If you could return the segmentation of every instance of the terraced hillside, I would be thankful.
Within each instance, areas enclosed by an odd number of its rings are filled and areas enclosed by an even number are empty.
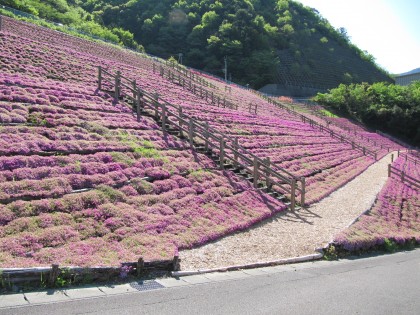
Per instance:
[[[149,259],[172,257],[178,249],[200,245],[226,234],[245,228],[286,208],[285,202],[275,198],[231,171],[221,170],[209,156],[198,152],[190,141],[163,131],[159,123],[149,115],[137,117],[124,102],[125,92],[117,100],[110,94],[97,89],[98,65],[112,73],[117,71],[134,80],[143,91],[157,95],[157,99],[181,108],[184,116],[205,123],[226,137],[226,143],[238,142],[243,151],[265,160],[275,170],[288,172],[295,178],[306,177],[306,205],[316,202],[359,174],[376,160],[350,144],[331,137],[329,133],[301,120],[298,116],[263,99],[253,92],[232,85],[227,90],[222,82],[209,77],[204,79],[212,82],[213,101],[206,96],[166,76],[159,69],[171,69],[159,62],[131,52],[75,38],[56,32],[4,18],[1,32],[0,117],[0,179],[0,266],[9,267],[58,264],[63,265],[118,265],[123,261],[137,261],[139,256]],[[214,93],[236,105],[228,108],[214,102]],[[257,113],[251,111],[249,103],[258,104]],[[112,89],[112,82],[104,83],[104,90]]]

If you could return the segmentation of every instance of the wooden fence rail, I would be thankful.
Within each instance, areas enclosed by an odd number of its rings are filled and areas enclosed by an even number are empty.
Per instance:
[[[365,155],[371,155],[377,161],[377,152],[369,149],[359,144],[354,141],[343,136],[337,133],[331,129],[327,127],[322,125],[315,121],[299,113],[276,101],[271,98],[263,96],[269,103],[273,104],[282,109],[287,111],[288,113],[296,116],[300,118],[303,123],[308,123],[312,126],[317,128],[322,131],[328,132],[330,136],[341,141],[352,145],[352,148],[361,151]]]
[[[418,188],[420,188],[420,181],[417,179],[408,175],[402,170],[399,169],[395,167],[390,164],[388,164],[388,177],[391,177],[392,174],[397,175],[401,182],[407,182],[409,185],[414,186]]]
[[[228,108],[236,110],[238,109],[238,105],[231,102],[223,98],[219,95],[217,95],[215,91],[211,91],[207,89],[201,85],[196,84],[190,79],[186,78],[175,72],[169,69],[166,69],[162,66],[160,66],[159,71],[160,75],[167,78],[171,81],[189,90],[194,94],[206,99],[209,102],[219,107]]]
[[[415,164],[416,166],[419,161],[420,163],[420,160],[419,160],[413,156],[409,156],[408,153],[399,152],[401,151],[399,149],[398,152],[398,157],[403,157],[406,161],[410,161],[410,162]]]
[[[101,84],[104,80],[115,84],[114,89],[114,96],[123,97],[129,100],[128,104],[131,104],[131,109],[137,113],[137,119],[140,120],[140,115],[148,111],[152,113],[158,122],[160,122],[163,131],[166,132],[170,129],[175,130],[181,135],[187,135],[189,141],[192,147],[196,144],[196,148],[212,152],[218,156],[219,164],[221,169],[232,166],[245,172],[253,182],[254,188],[265,188],[268,190],[275,188],[284,194],[288,195],[290,199],[290,208],[294,210],[297,203],[296,197],[300,194],[300,204],[303,208],[305,204],[305,177],[299,178],[293,175],[285,169],[279,168],[275,170],[271,167],[269,159],[262,159],[247,150],[239,145],[237,138],[231,138],[210,127],[207,122],[203,123],[185,115],[182,111],[181,107],[169,103],[160,99],[158,94],[152,94],[140,89],[137,85],[135,81],[121,75],[121,73],[112,74],[99,66],[98,69],[98,89],[102,88]]]
[[[166,66],[170,67],[177,71],[181,74],[190,79],[206,87],[209,87],[213,89],[218,89],[218,87],[204,79],[202,76],[196,74],[185,67],[180,65],[179,64],[172,61],[166,61]]]

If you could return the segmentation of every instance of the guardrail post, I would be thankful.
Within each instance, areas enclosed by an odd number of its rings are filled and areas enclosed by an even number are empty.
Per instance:
[[[180,137],[183,138],[182,122],[182,109],[180,106],[178,109],[179,120],[178,124],[179,122],[180,133]]]
[[[98,90],[101,90],[102,86],[102,67],[100,66],[98,66]],[[0,31],[1,29],[1,14],[0,16]]]
[[[391,164],[388,164],[388,177],[392,176],[391,175]]]
[[[301,207],[303,208],[305,205],[305,198],[306,186],[306,182],[305,177],[301,177]]]
[[[120,71],[118,71],[116,72],[115,81],[115,95],[114,97],[116,102],[118,102],[120,95],[120,82],[121,78],[120,80],[121,75]]]
[[[60,272],[58,264],[52,264],[51,269],[49,274],[48,285],[52,287],[53,286],[55,285],[57,279]]]
[[[193,141],[194,133],[193,128],[194,130],[193,120],[191,117],[189,120],[188,134],[189,132],[189,141],[192,148],[193,146]]]
[[[295,205],[296,201],[295,198],[296,180],[297,179],[293,178],[291,180],[291,210],[293,211],[295,209]]]
[[[259,170],[258,172],[259,164],[259,163],[256,157],[255,156],[253,163],[253,184],[254,188],[258,188]]]
[[[220,168],[223,169],[224,169],[224,154],[225,148],[224,150],[225,142],[224,138],[223,136],[220,140]]]

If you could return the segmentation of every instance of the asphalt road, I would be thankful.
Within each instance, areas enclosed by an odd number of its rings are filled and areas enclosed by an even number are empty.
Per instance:
[[[139,292],[96,298],[81,299],[74,301],[1,309],[0,314],[61,314],[98,314],[102,315],[111,314],[382,314],[420,314],[420,248],[413,251],[353,260],[343,260],[336,262],[321,261],[316,263],[296,265],[292,268],[279,268],[277,272],[273,269],[268,273],[236,279]]]

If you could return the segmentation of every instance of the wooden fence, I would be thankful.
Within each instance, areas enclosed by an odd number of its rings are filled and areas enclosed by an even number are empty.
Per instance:
[[[228,101],[224,97],[222,103],[220,96],[215,96],[214,92],[203,88],[202,86],[198,87],[188,78],[188,76],[197,78],[200,76],[193,76],[192,72],[174,63],[167,62],[168,65],[184,74],[187,78],[182,77],[179,73],[177,74],[170,70],[165,70],[161,64],[160,67],[160,75],[166,77],[173,82],[184,87],[186,87],[195,94],[207,100],[211,99],[211,104],[237,110],[238,109],[238,105]],[[335,132],[331,129],[321,124],[274,100],[259,93],[256,94],[265,99],[270,103],[273,104],[289,113],[299,117],[303,122],[308,123],[313,127],[316,127],[323,132],[328,132],[330,136],[341,141],[352,145],[352,148],[361,151],[365,155],[370,155],[377,161],[377,151],[373,151],[357,143],[353,140],[346,138],[346,137]],[[258,106],[249,104],[248,111],[251,113],[257,114],[257,110]],[[153,65],[154,72],[157,71],[157,66]],[[224,91],[228,88],[231,93],[231,87],[226,87]],[[376,146],[376,141],[371,142]],[[387,147],[388,152],[391,150]],[[382,145],[379,146],[383,149]],[[368,141],[371,141],[367,138]]]
[[[172,82],[181,86],[189,90],[194,94],[219,107],[228,108],[236,110],[238,109],[238,105],[231,102],[223,98],[219,95],[217,95],[215,91],[211,91],[201,85],[195,84],[195,82],[188,78],[184,77],[180,74],[173,71],[169,69],[165,69],[162,65],[159,68],[160,75],[167,78]],[[157,70],[154,66],[155,72]]]
[[[416,157],[408,155],[408,153],[399,152],[401,151],[399,149],[398,151],[398,157],[400,157],[400,156],[404,158],[406,162],[407,161],[408,161],[415,164],[416,166],[417,164],[420,160],[419,161]]]
[[[273,104],[282,109],[287,111],[288,113],[296,116],[300,118],[302,122],[307,123],[323,132],[327,132],[331,137],[352,145],[352,148],[361,151],[364,155],[368,155],[372,156],[377,161],[377,152],[369,149],[359,144],[354,141],[343,136],[335,132],[331,129],[301,114],[274,100],[268,97],[264,97],[269,103]]]
[[[218,89],[218,87],[204,79],[203,77],[189,70],[189,69],[174,62],[168,61],[166,61],[166,66],[168,66],[174,69],[186,77],[206,87],[209,87],[213,89]]]
[[[237,138],[230,138],[210,127],[207,122],[203,123],[185,115],[182,111],[182,107],[174,105],[160,99],[158,94],[151,94],[139,88],[135,81],[122,76],[120,72],[113,74],[99,66],[98,71],[98,89],[102,91],[102,85],[104,81],[114,86],[113,92],[116,100],[125,98],[137,114],[138,121],[141,115],[147,113],[153,115],[160,124],[164,132],[177,131],[179,135],[188,139],[192,147],[207,152],[211,152],[217,155],[220,169],[231,168],[247,174],[247,178],[253,182],[254,188],[270,191],[278,191],[290,198],[290,207],[293,211],[297,203],[297,196],[300,195],[300,206],[305,206],[305,177],[297,178],[286,170],[280,168],[272,169],[270,159],[261,159],[239,145]]]
[[[402,170],[399,169],[395,167],[390,164],[388,164],[388,177],[391,177],[392,174],[397,175],[401,182],[405,182],[409,184],[410,186],[414,186],[418,188],[420,188],[420,181],[417,179],[408,175]]]

